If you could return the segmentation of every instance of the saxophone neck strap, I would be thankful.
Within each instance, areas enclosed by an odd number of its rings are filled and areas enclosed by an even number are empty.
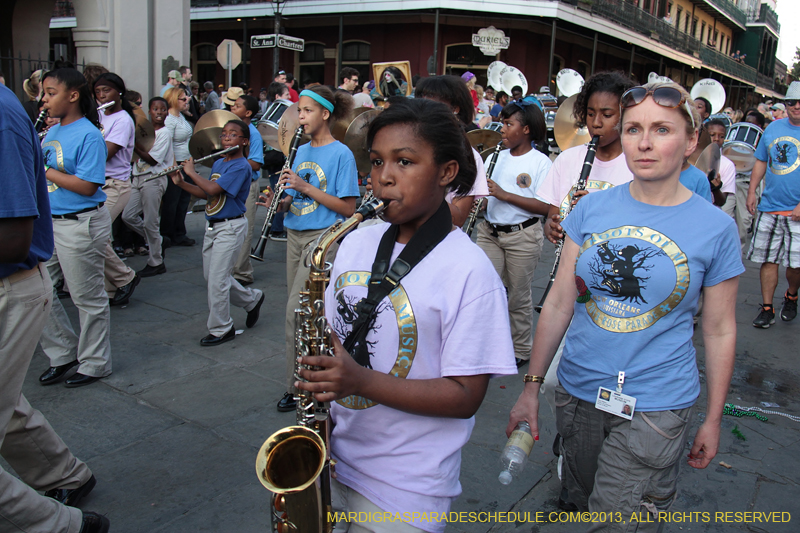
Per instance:
[[[399,230],[399,226],[392,224],[382,236],[373,264],[366,298],[358,302],[355,309],[357,315],[351,331],[342,345],[360,365],[371,368],[366,337],[376,318],[378,305],[422,259],[428,255],[452,230],[453,224],[449,205],[444,201],[431,218],[426,221],[413,236],[390,267],[389,264]]]

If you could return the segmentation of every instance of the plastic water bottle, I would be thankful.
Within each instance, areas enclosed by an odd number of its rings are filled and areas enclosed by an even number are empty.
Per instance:
[[[500,483],[507,485],[511,483],[512,479],[517,478],[523,470],[534,444],[534,441],[529,424],[525,421],[520,421],[512,433],[502,453],[500,458],[503,469],[500,473],[499,478]]]

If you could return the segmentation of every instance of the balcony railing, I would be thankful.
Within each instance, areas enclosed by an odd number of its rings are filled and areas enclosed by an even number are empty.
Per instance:
[[[776,33],[780,34],[781,25],[778,21],[778,14],[766,4],[761,4],[758,18],[750,18],[749,22],[765,23],[765,24],[773,29]]]
[[[238,5],[260,3],[272,3],[272,0],[190,0],[191,7],[210,7],[234,5]]]
[[[52,17],[75,17],[75,13],[74,8],[72,1],[66,0],[60,0],[55,2],[55,5]]]
[[[733,2],[729,0],[706,0],[706,2],[719,8],[728,16],[743,26],[747,23],[747,14],[742,10]]]
[[[769,76],[759,73],[757,75],[757,86],[765,88],[772,90],[774,87],[774,79]]]
[[[721,70],[727,73],[738,77],[748,82],[755,84],[757,80],[757,70],[745,64],[735,61],[730,57],[715,50],[708,47],[702,47],[700,51],[700,57],[705,65]]]

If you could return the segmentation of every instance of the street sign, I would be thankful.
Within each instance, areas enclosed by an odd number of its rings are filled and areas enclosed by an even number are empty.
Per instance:
[[[242,51],[241,48],[236,41],[229,39],[224,39],[217,48],[217,59],[222,67],[228,70],[232,70],[239,66],[241,62]],[[230,56],[228,54],[228,45],[230,42]],[[230,57],[230,64],[228,63],[229,57]]]
[[[257,35],[251,36],[250,46],[252,49],[263,48],[274,48],[276,45],[276,34],[266,34],[264,35]]]
[[[304,50],[304,39],[298,38],[278,34],[278,47],[281,48],[303,52]]]

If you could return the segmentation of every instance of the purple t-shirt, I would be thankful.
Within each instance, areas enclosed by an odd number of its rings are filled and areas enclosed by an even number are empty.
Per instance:
[[[106,176],[123,181],[129,180],[131,171],[131,161],[133,152],[135,136],[135,128],[134,121],[124,109],[111,115],[100,114],[100,121],[103,128],[104,140],[120,146],[120,148],[111,159],[106,162]]]

